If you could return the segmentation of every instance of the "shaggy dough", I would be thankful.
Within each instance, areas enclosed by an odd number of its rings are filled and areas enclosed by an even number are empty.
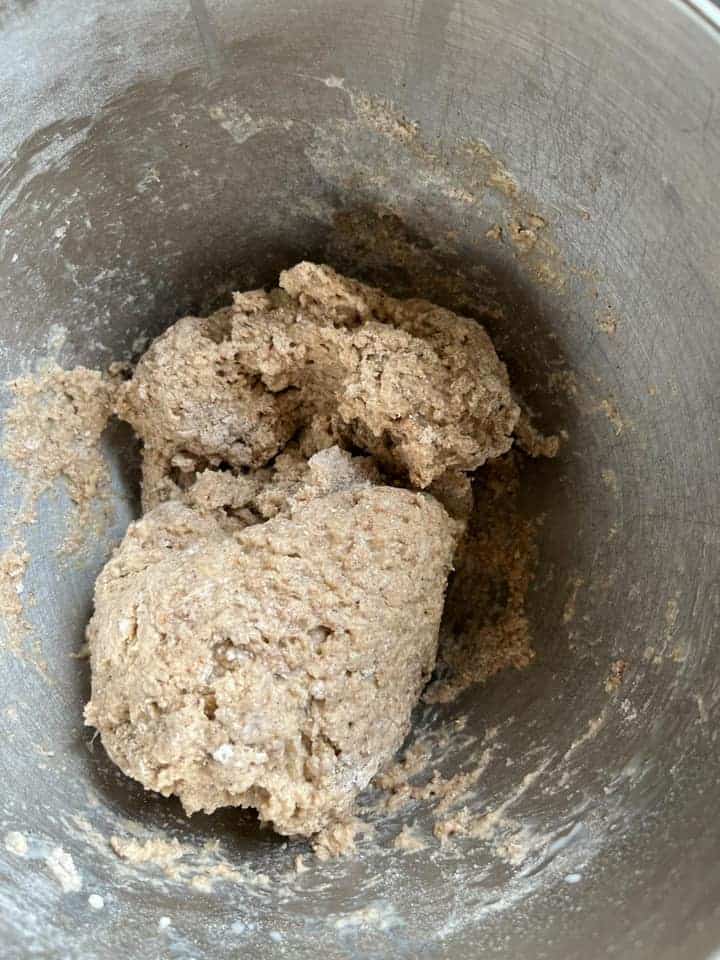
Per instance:
[[[230,805],[253,807],[281,833],[307,835],[340,829],[358,793],[398,749],[409,728],[411,711],[434,666],[447,577],[473,505],[468,472],[509,449],[518,416],[505,369],[481,326],[422,300],[400,301],[314,264],[303,263],[281,275],[279,290],[236,294],[233,306],[206,318],[184,317],[154,342],[118,394],[116,412],[131,423],[143,442],[143,518],[133,525],[96,583],[95,612],[88,629],[93,688],[85,719],[99,729],[107,752],[126,773],[165,795],[176,794],[188,812]]]
[[[179,321],[151,345],[130,381],[121,388],[116,412],[130,422],[144,443],[144,508],[175,497],[205,467],[256,468],[266,465],[300,429],[300,449],[306,455],[337,443],[370,453],[386,471],[423,490],[448,470],[471,471],[509,450],[520,411],[512,398],[507,373],[482,326],[423,300],[398,300],[316,264],[302,263],[280,275],[280,288],[268,294],[258,291],[235,295],[235,305],[204,319],[189,317]]]
[[[409,729],[410,713],[434,665],[447,575],[452,561],[457,529],[441,506],[430,495],[358,481],[310,500],[300,497],[281,515],[230,534],[214,520],[178,503],[161,504],[133,526],[97,581],[95,613],[89,629],[94,691],[85,718],[99,729],[109,755],[126,773],[165,795],[178,795],[188,813],[231,805],[253,807],[281,833],[311,835],[347,814],[356,795],[400,746]]]

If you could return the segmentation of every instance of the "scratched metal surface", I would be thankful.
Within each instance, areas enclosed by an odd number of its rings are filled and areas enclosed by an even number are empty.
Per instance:
[[[448,772],[471,764],[488,727],[499,726],[500,747],[469,802],[476,813],[504,806],[531,842],[528,859],[509,865],[486,843],[468,840],[403,857],[390,844],[401,821],[383,822],[359,856],[291,875],[297,852],[231,813],[185,821],[173,803],[152,798],[116,774],[80,721],[88,676],[71,654],[79,645],[103,551],[61,570],[54,552],[65,531],[62,499],[43,504],[41,522],[29,531],[31,616],[51,677],[4,648],[0,653],[0,926],[4,957],[130,958],[135,957],[325,957],[704,958],[720,947],[718,690],[720,326],[720,46],[712,6],[665,0],[554,2],[431,0],[263,2],[67,2],[13,1],[0,6],[0,340],[0,379],[30,371],[57,343],[62,364],[101,364],[129,352],[138,333],[153,334],[179,315],[221,303],[231,289],[263,284],[300,257],[319,257],[403,292],[417,290],[456,305],[475,298],[525,398],[546,427],[570,432],[560,459],[527,472],[527,514],[543,513],[541,572],[531,609],[538,660],[529,671],[503,674],[453,705],[423,710],[417,724],[429,729],[463,715],[469,726],[443,761]],[[477,186],[477,142],[514,175],[525,199],[550,222],[565,286],[538,282],[512,248],[486,239],[487,228],[512,215],[512,197]],[[202,842],[217,838],[224,860],[248,870],[245,882],[217,882],[212,889],[118,862],[106,839],[131,829],[181,838],[202,871]],[[117,537],[135,509],[127,442],[115,436],[107,446],[116,463]],[[392,226],[410,258],[376,255],[361,228],[373,222]],[[82,887],[65,891],[47,864],[57,846],[71,855]],[[603,682],[616,659],[628,662],[621,691],[609,697]],[[391,122],[400,113],[419,126],[409,143]],[[23,833],[29,849],[18,854],[14,833]],[[14,507],[5,491],[0,498],[5,519]],[[486,311],[487,288],[502,309]],[[561,372],[568,391],[552,393]]]

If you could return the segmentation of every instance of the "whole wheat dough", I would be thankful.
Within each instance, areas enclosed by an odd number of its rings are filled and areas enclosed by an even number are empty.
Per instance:
[[[161,504],[131,527],[121,547],[99,577],[89,634],[94,688],[85,718],[99,729],[109,755],[126,773],[165,795],[177,794],[188,813],[231,805],[253,807],[281,833],[311,835],[346,815],[359,792],[398,748],[408,731],[411,711],[434,665],[446,578],[452,562],[456,528],[444,510],[430,495],[361,482],[291,506],[285,515],[245,527],[232,536],[214,520],[178,503]]]
[[[118,393],[116,412],[131,423],[143,442],[143,517],[131,528],[96,583],[94,615],[88,628],[93,691],[85,719],[99,729],[107,752],[126,773],[165,795],[177,794],[188,812],[232,805],[254,808],[280,832],[292,835],[339,829],[356,796],[397,750],[409,728],[411,711],[433,668],[448,573],[473,505],[468,472],[508,450],[519,415],[504,368],[481,326],[422,300],[400,301],[314,264],[303,263],[281,275],[280,289],[236,295],[234,305],[207,318],[184,317],[154,342]]]
[[[301,450],[307,455],[337,443],[370,453],[384,469],[423,490],[448,470],[471,471],[508,450],[520,412],[512,397],[507,374],[482,326],[423,300],[402,301],[335,273],[328,267],[303,262],[280,276],[280,289],[235,295],[234,305],[207,318],[184,317],[155,341],[141,360],[132,379],[121,388],[116,412],[131,423],[144,443],[144,508],[173,497],[205,467],[256,468],[266,465],[299,430]]]

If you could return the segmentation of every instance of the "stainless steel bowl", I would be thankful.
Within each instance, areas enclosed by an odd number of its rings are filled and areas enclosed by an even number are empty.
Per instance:
[[[402,817],[384,819],[356,857],[291,869],[301,844],[284,842],[233,812],[186,821],[175,804],[147,794],[116,772],[81,721],[88,671],[69,655],[80,645],[96,571],[135,507],[131,441],[116,429],[106,445],[116,464],[117,524],[91,554],[64,565],[57,558],[68,511],[62,492],[43,500],[40,521],[30,530],[29,611],[48,671],[39,671],[5,644],[0,675],[0,838],[20,831],[29,845],[22,856],[12,838],[0,847],[0,921],[4,958],[293,957],[707,958],[720,946],[720,766],[717,741],[720,500],[718,495],[720,387],[720,22],[708,0],[537,0],[403,0],[227,2],[23,0],[0,9],[0,172],[1,374],[6,381],[53,355],[65,366],[106,364],[183,314],[223,303],[230,290],[272,281],[279,269],[303,258],[321,259],[401,293],[418,292],[479,316],[494,335],[523,396],[545,428],[569,431],[558,461],[531,464],[523,477],[527,515],[545,514],[531,616],[537,659],[525,672],[507,671],[448,705],[421,709],[417,725],[429,731],[468,718],[438,764],[450,773],[476,761],[488,729],[498,727],[497,749],[467,804],[507,815],[521,852],[509,856],[484,839],[462,839],[408,856],[391,847]],[[187,848],[175,871],[119,860],[107,841],[116,835],[178,838]],[[542,244],[528,252],[506,235],[531,212],[547,221]],[[71,857],[82,887],[66,890],[47,862],[58,848]],[[4,471],[4,528],[14,507]],[[621,685],[606,684],[617,660],[625,663]],[[429,813],[420,803],[411,815],[426,827]]]

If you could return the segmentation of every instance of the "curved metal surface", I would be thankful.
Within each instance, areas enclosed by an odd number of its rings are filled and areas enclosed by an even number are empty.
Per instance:
[[[317,257],[399,291],[417,291],[476,313],[492,329],[522,393],[546,427],[570,433],[559,460],[527,468],[527,515],[543,514],[540,572],[531,611],[538,662],[523,673],[505,673],[452,704],[421,710],[420,729],[467,722],[440,764],[449,772],[473,763],[489,728],[498,727],[498,750],[467,803],[476,811],[505,808],[527,843],[526,855],[510,862],[484,841],[465,839],[405,857],[391,847],[401,819],[377,820],[375,837],[356,858],[291,870],[298,851],[231,813],[185,821],[174,804],[144,794],[114,771],[80,718],[88,678],[71,654],[79,645],[105,543],[82,562],[59,567],[55,551],[64,536],[64,501],[49,498],[30,537],[30,612],[49,671],[40,673],[5,647],[0,672],[0,835],[22,832],[29,850],[0,845],[0,926],[7,956],[136,957],[384,957],[705,958],[719,947],[720,764],[717,745],[720,504],[717,485],[720,330],[720,45],[714,29],[676,2],[466,0],[263,3],[93,2],[82,6],[26,0],[0,10],[1,87],[0,372],[3,380],[34,368],[55,344],[62,365],[100,364],[130,351],[138,333],[156,333],[177,315],[221,303],[230,290],[267,282],[300,257]],[[226,861],[247,874],[211,886],[120,862],[108,847],[111,834],[174,835],[188,846],[183,864]],[[515,215],[520,203],[548,220],[553,242],[543,264],[485,236],[489,227]],[[117,537],[132,513],[133,485],[123,438],[108,438],[116,466]],[[64,892],[47,863],[58,846],[71,855],[83,887]],[[627,663],[621,690],[610,696],[604,682],[617,659]],[[519,195],[496,179],[506,167],[519,183]]]

